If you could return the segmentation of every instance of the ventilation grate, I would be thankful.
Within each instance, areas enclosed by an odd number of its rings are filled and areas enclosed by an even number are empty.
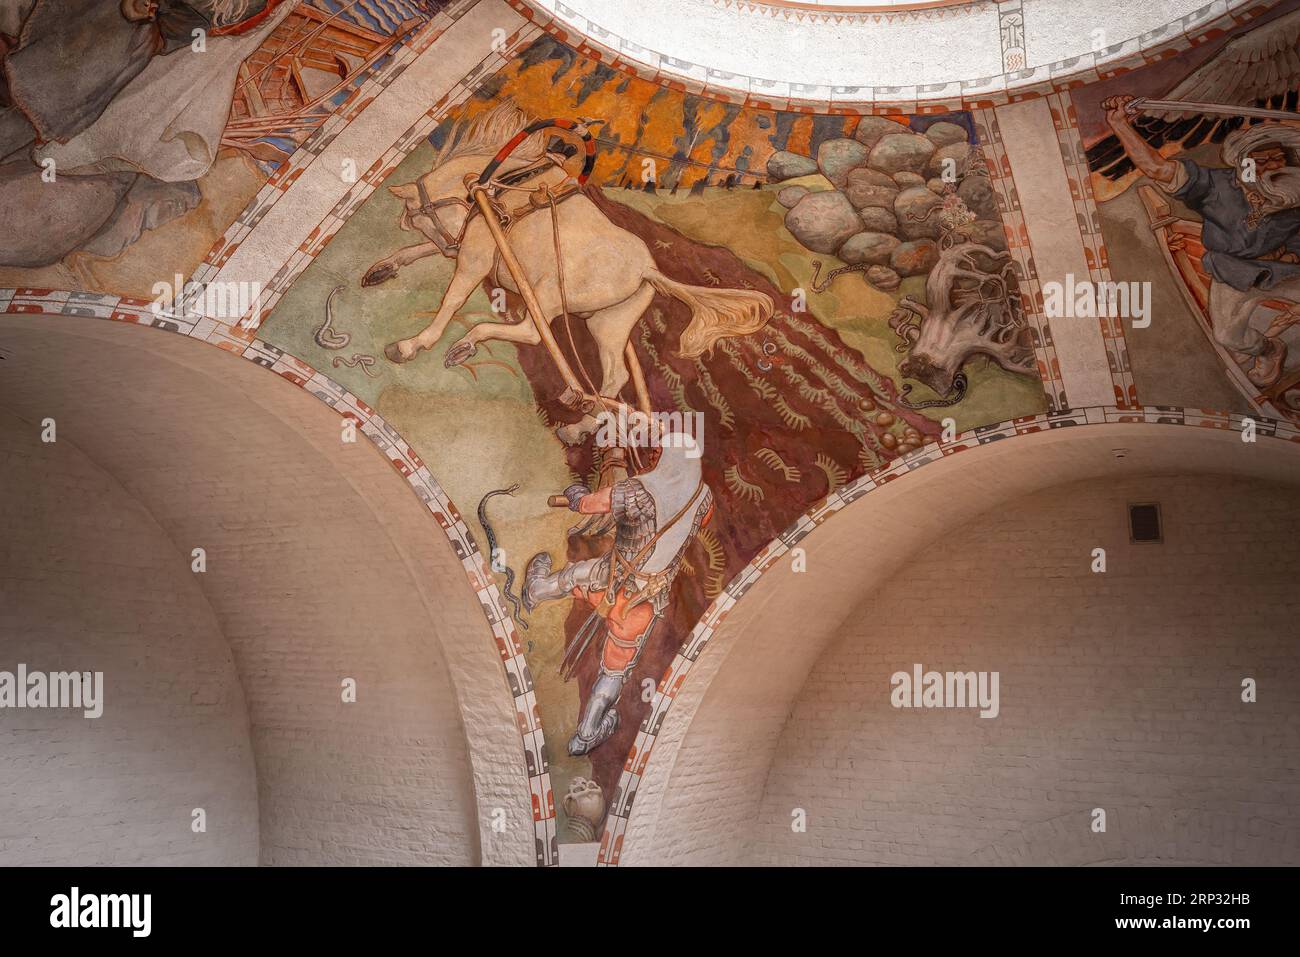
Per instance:
[[[1131,541],[1135,543],[1157,543],[1162,542],[1162,529],[1159,505],[1152,503],[1130,504],[1129,511]]]

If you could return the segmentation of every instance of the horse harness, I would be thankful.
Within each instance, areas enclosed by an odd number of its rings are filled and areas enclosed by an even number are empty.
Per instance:
[[[502,147],[478,177],[465,176],[466,196],[431,200],[421,176],[415,183],[420,204],[416,212],[430,219],[436,233],[432,240],[444,256],[455,259],[470,224],[483,211],[472,198],[471,188],[476,184],[487,189],[490,205],[496,214],[501,228],[506,232],[522,218],[543,208],[552,208],[579,191],[585,184],[594,168],[596,155],[595,140],[588,127],[593,121],[576,122],[564,119],[548,119],[535,122],[522,129]],[[566,131],[581,137],[585,151],[584,166],[576,178],[568,175],[561,161],[548,151],[541,160],[501,176],[495,176],[497,170],[518,146],[533,134],[551,128]],[[468,211],[458,232],[454,234],[444,226],[438,216],[438,210],[454,206]],[[564,180],[556,188],[546,184],[532,186],[524,185],[554,168],[566,173]],[[504,195],[508,192],[520,192],[528,194],[518,205],[508,205]]]
[[[525,184],[551,169],[564,168],[548,155],[544,160],[494,180],[488,190],[490,203],[503,230],[507,232],[522,219],[532,213],[575,195],[582,187],[571,176],[554,188],[546,184],[531,186]],[[435,233],[431,238],[441,253],[449,258],[456,258],[469,226],[482,212],[480,207],[466,196],[432,200],[429,196],[422,177],[415,182],[420,205],[415,212],[428,218],[433,224]],[[458,231],[454,233],[444,225],[437,212],[450,206],[466,210],[466,215]],[[526,194],[521,201],[512,205],[507,200],[508,192],[521,192]],[[477,180],[472,174],[467,180]]]
[[[486,215],[485,206],[497,217],[497,228],[491,231],[495,247],[492,263],[485,276],[495,289],[507,285],[501,280],[502,250],[506,247],[510,229],[526,216],[543,208],[550,208],[553,245],[563,326],[590,396],[598,393],[592,378],[582,365],[572,333],[561,242],[558,204],[581,190],[594,170],[597,144],[589,126],[604,120],[583,120],[549,119],[534,122],[520,131],[502,147],[476,178],[471,173],[463,180],[467,196],[431,201],[422,178],[416,181],[419,210],[435,226],[432,240],[444,256],[453,259],[457,257],[465,236],[476,215]],[[576,177],[569,174],[560,155],[548,146],[540,160],[499,176],[497,172],[514,151],[532,135],[550,127],[581,137],[585,152],[583,167]],[[454,234],[443,225],[437,214],[439,209],[454,205],[467,210],[458,232]],[[557,171],[561,174],[558,183],[534,183],[539,177]],[[525,194],[518,204],[509,204],[509,193]]]

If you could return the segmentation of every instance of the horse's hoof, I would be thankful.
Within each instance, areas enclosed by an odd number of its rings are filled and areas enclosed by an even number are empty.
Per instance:
[[[401,364],[410,360],[415,355],[407,356],[402,353],[398,343],[394,342],[385,346],[384,351],[385,356],[392,362],[396,364]]]
[[[384,263],[373,266],[365,273],[361,281],[363,287],[378,285],[396,276],[399,268],[391,264]]]
[[[451,347],[446,354],[444,364],[446,368],[451,368],[455,366],[460,365],[476,353],[477,349],[475,344],[467,342],[459,342]]]

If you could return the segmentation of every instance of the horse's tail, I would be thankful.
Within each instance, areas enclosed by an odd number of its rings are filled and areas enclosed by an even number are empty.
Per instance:
[[[691,321],[680,337],[679,354],[691,359],[711,350],[718,339],[751,334],[763,328],[773,314],[774,304],[772,298],[760,291],[736,289],[717,289],[680,283],[652,269],[644,277],[656,291],[685,303],[692,311]]]

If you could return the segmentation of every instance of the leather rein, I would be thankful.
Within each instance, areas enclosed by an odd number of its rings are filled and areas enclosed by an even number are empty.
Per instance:
[[[568,131],[581,136],[586,154],[583,168],[571,188],[555,195],[557,201],[573,194],[586,183],[594,167],[596,155],[594,138],[586,125],[563,119],[548,119],[532,123],[519,132],[501,148],[475,181],[472,173],[466,177],[466,196],[432,200],[429,196],[422,176],[415,181],[419,205],[414,214],[428,218],[433,225],[435,234],[430,238],[445,257],[456,258],[470,224],[482,210],[472,199],[470,191],[474,186],[490,189],[490,201],[504,230],[530,212],[545,207],[547,202],[528,204],[514,211],[507,210],[498,198],[503,190],[526,188],[520,185],[554,167],[563,168],[563,164],[548,154],[539,162],[500,177],[493,177],[497,170],[518,146],[535,133],[551,128]],[[443,224],[438,215],[438,210],[454,207],[467,211],[459,230],[454,233]]]

